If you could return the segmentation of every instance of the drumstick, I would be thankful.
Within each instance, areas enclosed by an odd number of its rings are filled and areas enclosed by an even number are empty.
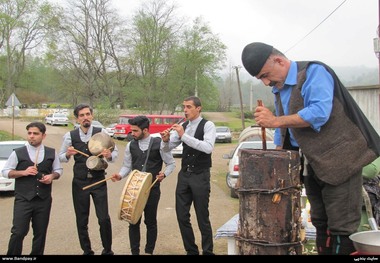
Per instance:
[[[266,131],[265,127],[261,127],[262,139],[263,150],[266,150],[267,149],[266,140]],[[257,100],[258,106],[263,106],[262,100]]]
[[[110,147],[106,149],[110,150],[114,147],[112,146],[111,145]],[[100,154],[96,155],[96,157],[100,157],[98,156],[102,155],[102,153],[98,153]]]
[[[112,176],[111,176],[107,178],[106,178],[95,183],[89,185],[82,188],[82,190],[85,190],[96,185],[97,185],[110,179],[112,179]]]
[[[158,178],[155,179],[155,180],[151,185],[146,191],[145,193],[146,195],[158,180]]]
[[[87,157],[89,157],[89,155],[74,148],[71,150],[73,150]]]

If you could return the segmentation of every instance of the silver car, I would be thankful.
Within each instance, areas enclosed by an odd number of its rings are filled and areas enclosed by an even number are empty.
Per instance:
[[[49,113],[45,118],[45,123],[48,124],[53,125],[51,126],[57,125],[61,125],[68,126],[69,120],[66,114],[62,113]]]
[[[20,140],[18,141],[0,141],[0,191],[14,191],[15,189],[15,179],[13,178],[4,178],[1,172],[3,169],[5,164],[13,150],[19,148],[23,146],[28,142]]]
[[[235,190],[237,181],[238,181],[239,175],[239,150],[242,149],[263,149],[262,141],[244,141],[240,143],[239,143],[233,151],[229,154],[222,155],[224,159],[229,159],[228,164],[228,171],[226,177],[226,181],[227,185],[230,189],[231,194],[230,194],[232,198],[237,198],[238,196]],[[266,143],[267,149],[274,149],[277,147],[276,146],[273,141],[267,141]]]
[[[232,136],[230,128],[226,126],[216,126],[216,137],[215,142],[222,142],[231,143],[232,141]]]

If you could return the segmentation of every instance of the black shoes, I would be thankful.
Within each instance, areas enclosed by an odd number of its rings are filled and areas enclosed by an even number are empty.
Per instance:
[[[102,255],[114,255],[114,252],[111,250],[106,250],[104,248],[101,254]]]

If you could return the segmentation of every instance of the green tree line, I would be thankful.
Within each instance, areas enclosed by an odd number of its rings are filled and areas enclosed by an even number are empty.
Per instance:
[[[216,109],[222,105],[218,83],[223,82],[217,74],[224,67],[226,47],[200,16],[190,23],[178,15],[176,5],[163,0],[153,0],[142,3],[130,19],[121,17],[113,7],[111,0],[70,0],[62,1],[58,4],[40,0],[0,0],[0,105],[4,108],[6,100],[14,92],[22,103],[38,105],[42,103],[57,102],[73,105],[84,101],[97,108],[115,108],[117,104],[122,108],[137,108],[150,113],[175,112],[177,107],[182,103],[183,98],[192,95],[200,96],[206,108]]]

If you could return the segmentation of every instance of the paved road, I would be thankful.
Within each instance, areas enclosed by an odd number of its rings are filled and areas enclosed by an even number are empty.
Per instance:
[[[78,241],[75,223],[75,216],[72,203],[71,188],[73,159],[68,163],[63,163],[64,175],[53,184],[53,202],[45,251],[45,255],[78,255],[82,253]],[[174,203],[174,194],[180,159],[176,159],[177,167],[173,174],[164,180],[161,187],[161,198],[158,213],[158,237],[155,254],[160,255],[185,255],[175,214]],[[128,232],[128,223],[117,218],[120,211],[120,199],[126,180],[114,183],[108,180],[110,214],[112,222],[113,236],[113,249],[116,255],[130,255]],[[210,216],[214,232],[239,211],[237,199],[231,199],[228,194],[221,189],[213,181],[212,186],[210,204]],[[0,223],[0,255],[6,253],[12,223],[13,203],[13,196],[1,194],[0,199],[1,210]],[[44,142],[47,146],[53,147],[59,151],[64,133],[68,131],[68,127],[47,126],[47,136]],[[226,160],[222,160],[222,155],[229,152],[233,147],[230,143],[217,148],[213,155],[212,181],[219,180],[215,177],[218,169],[226,170]],[[100,254],[102,250],[97,221],[92,204],[90,216],[89,230],[93,248],[96,254]],[[0,119],[0,129],[9,131],[24,137],[26,133],[25,126],[29,123],[16,120],[13,127],[11,119]],[[119,171],[122,164],[122,160],[126,142],[115,141],[120,151],[119,159],[108,167],[107,171],[109,175]],[[215,254],[227,255],[227,239],[215,239]],[[31,247],[32,231],[30,230],[28,235],[25,239],[23,253],[26,255],[30,253]],[[197,227],[194,213],[192,213],[192,222],[194,226],[197,242],[200,247],[200,234]],[[142,225],[142,245],[145,241],[145,225]]]

